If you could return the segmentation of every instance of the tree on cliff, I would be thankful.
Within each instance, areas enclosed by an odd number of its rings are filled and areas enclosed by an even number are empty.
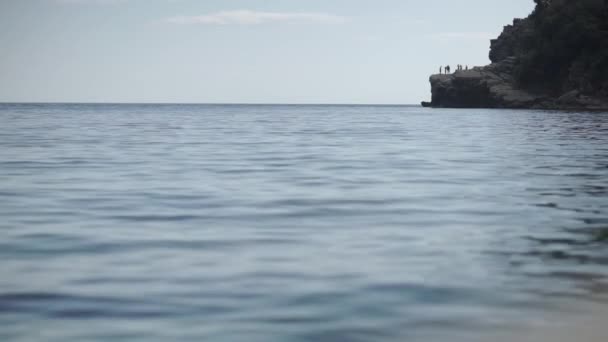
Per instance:
[[[535,10],[537,11],[540,11],[546,8],[550,5],[551,1],[552,0],[534,0],[535,4],[536,2],[536,6]]]
[[[532,14],[520,24],[526,28],[516,30],[519,36],[507,38],[518,43],[518,47],[510,49],[519,60],[515,77],[523,87],[544,89],[556,94],[576,89],[586,93],[608,97],[608,3],[604,0],[535,0],[536,8]]]

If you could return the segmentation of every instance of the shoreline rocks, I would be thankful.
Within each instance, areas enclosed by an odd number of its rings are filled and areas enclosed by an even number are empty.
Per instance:
[[[608,110],[608,102],[583,94],[577,90],[570,91],[556,98],[542,93],[536,93],[526,90],[517,87],[513,76],[514,68],[517,62],[515,57],[509,57],[500,62],[494,63],[487,66],[458,71],[452,74],[433,74],[429,79],[431,86],[432,98],[430,102],[422,102],[422,106],[436,108],[499,108],[522,109],[547,109],[570,110]]]
[[[485,67],[478,67],[467,70],[461,70],[451,74],[437,74],[430,77],[432,97],[429,107],[458,108],[528,108],[536,106],[545,100],[544,96],[519,89],[514,85],[512,74],[515,62],[514,58],[508,58],[503,61],[491,64]]]
[[[512,25],[506,25],[499,37],[491,40],[489,57],[492,64],[467,70],[460,70],[450,74],[437,74],[430,76],[432,98],[430,102],[423,102],[422,106],[437,108],[495,108],[608,111],[608,79],[601,75],[608,75],[608,31],[602,31],[600,22],[608,15],[608,4],[590,0],[580,2],[556,1],[537,2],[536,10],[526,19],[515,19]],[[568,27],[552,33],[552,25],[563,22],[570,23]],[[584,42],[576,51],[570,47],[578,41]],[[568,15],[581,17],[574,24]],[[590,29],[585,31],[581,27]]]

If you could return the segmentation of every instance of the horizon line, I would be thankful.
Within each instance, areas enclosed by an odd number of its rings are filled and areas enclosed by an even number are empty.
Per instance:
[[[52,101],[51,102],[45,101],[30,101],[26,102],[10,101],[0,101],[0,105],[9,104],[63,104],[70,105],[68,104],[81,105],[243,105],[278,106],[282,105],[289,106],[357,106],[422,106],[419,104],[408,104],[386,103],[286,103],[277,103],[255,102],[251,103],[245,102],[235,102],[231,103],[225,102],[86,102],[56,101],[58,102]]]

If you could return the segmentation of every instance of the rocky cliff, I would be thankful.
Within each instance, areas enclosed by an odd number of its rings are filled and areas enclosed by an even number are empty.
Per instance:
[[[515,19],[512,25],[507,25],[499,37],[491,41],[489,57],[492,63],[486,66],[456,72],[452,74],[434,75],[430,77],[432,96],[431,102],[423,102],[424,106],[464,108],[528,108],[608,110],[608,0],[536,0],[536,8],[530,16],[524,19]]]

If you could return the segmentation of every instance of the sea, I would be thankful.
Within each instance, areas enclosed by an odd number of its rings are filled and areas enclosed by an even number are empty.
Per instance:
[[[336,105],[65,104],[0,104],[0,341],[286,341],[496,341],[495,337],[559,325],[587,314],[588,307],[608,304],[608,113],[527,110],[431,109],[414,106]]]

